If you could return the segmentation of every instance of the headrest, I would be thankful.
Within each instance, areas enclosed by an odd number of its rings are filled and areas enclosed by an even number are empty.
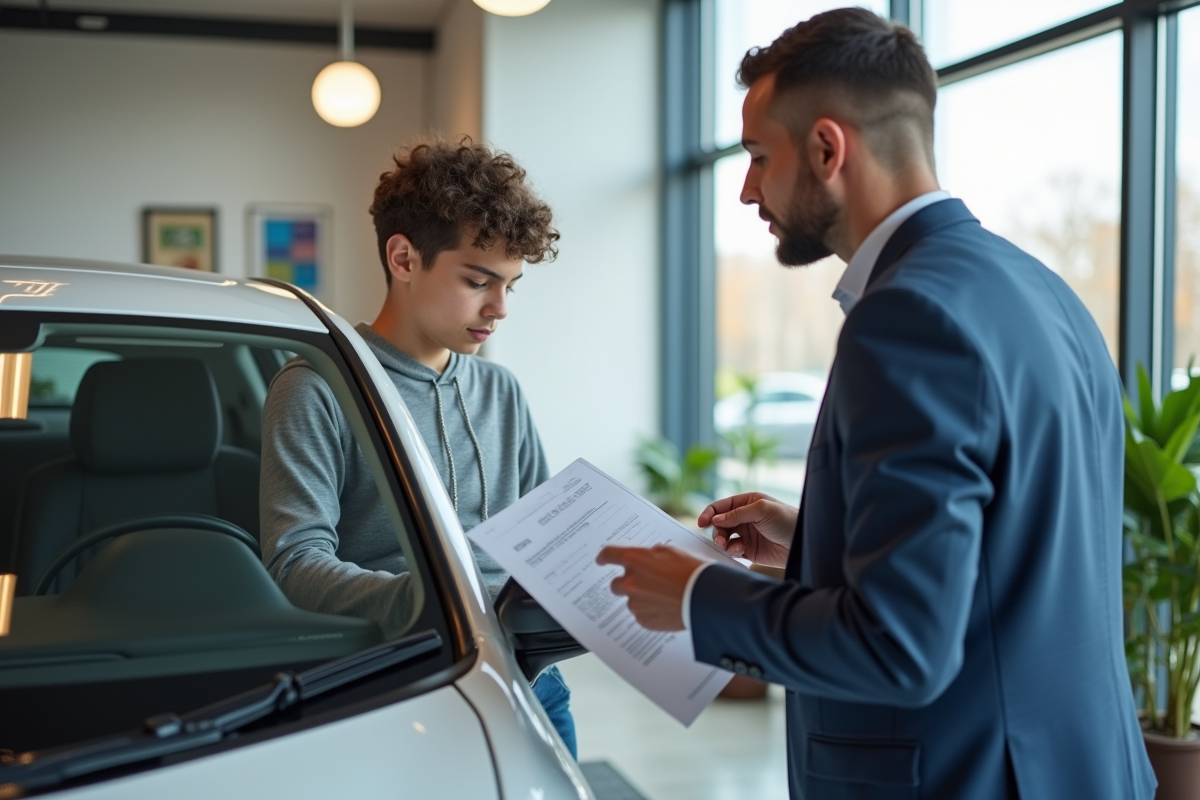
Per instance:
[[[95,363],[86,372],[78,390],[71,415],[70,434],[75,453],[89,471],[110,474],[193,471],[209,467],[215,459],[221,436],[220,408],[214,384],[206,366],[198,360],[182,358],[149,358]]]

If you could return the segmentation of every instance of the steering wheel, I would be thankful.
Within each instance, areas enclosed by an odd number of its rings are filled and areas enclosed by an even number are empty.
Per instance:
[[[34,590],[33,595],[44,595],[62,570],[85,550],[101,542],[128,534],[148,530],[168,528],[183,528],[209,531],[226,535],[238,540],[251,549],[257,557],[261,557],[260,546],[256,539],[237,525],[216,517],[200,514],[181,514],[142,517],[113,524],[94,530],[75,540],[57,555],[43,573]]]

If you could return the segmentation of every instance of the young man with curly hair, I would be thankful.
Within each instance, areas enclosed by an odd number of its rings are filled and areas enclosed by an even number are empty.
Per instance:
[[[429,138],[403,148],[394,156],[395,168],[381,175],[371,208],[388,290],[376,321],[356,326],[399,391],[441,473],[464,531],[472,528],[548,478],[549,470],[530,411],[514,376],[501,366],[473,357],[507,314],[506,298],[522,276],[523,264],[551,260],[557,255],[551,209],[525,184],[526,173],[511,157],[465,139],[455,145]],[[367,464],[327,383],[301,358],[287,363],[273,381],[264,410],[261,512],[263,562],[293,604],[306,609],[375,619],[388,632],[407,621],[409,588],[403,557]],[[569,708],[569,691],[553,666],[537,677],[533,689],[570,752],[576,752],[574,723]],[[475,558],[493,601],[508,577],[496,562],[472,544]]]

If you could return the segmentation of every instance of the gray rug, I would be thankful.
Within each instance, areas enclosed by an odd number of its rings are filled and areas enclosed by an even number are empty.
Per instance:
[[[648,800],[637,790],[607,761],[580,762],[580,767],[584,775],[594,792],[597,800]]]

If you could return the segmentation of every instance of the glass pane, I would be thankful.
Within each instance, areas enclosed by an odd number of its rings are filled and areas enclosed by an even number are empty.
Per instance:
[[[1117,350],[1118,311],[1119,205],[1121,156],[1122,34],[1114,33],[944,88],[940,93],[937,116],[937,163],[942,186],[961,199],[988,229],[1012,241],[1061,275],[1087,306],[1098,323],[1115,361]]]
[[[1112,4],[1109,0],[924,0],[923,40],[930,59],[935,67],[951,64],[1017,40]]]
[[[1179,14],[1179,46],[1177,160],[1177,182],[1175,330],[1174,364],[1177,369],[1176,375],[1187,380],[1184,371],[1188,361],[1194,354],[1200,363],[1200,104],[1192,101],[1200,92],[1200,7]]]
[[[35,352],[32,359],[30,397],[30,406],[69,406],[73,403],[79,385],[88,368],[98,362],[119,359],[116,354],[104,351],[71,347],[43,347]]]
[[[749,48],[767,46],[786,29],[820,12],[848,5],[838,0],[715,0],[715,56],[713,60],[715,95],[715,119],[714,142],[718,148],[739,142],[741,137],[741,103],[745,92],[737,86],[735,76],[741,60]],[[886,16],[888,9],[888,0],[867,0],[856,4]]]
[[[42,383],[51,398],[69,402],[77,429],[48,425],[1,437],[0,540],[5,546],[3,568],[19,575],[10,631],[0,642],[0,743],[15,750],[36,749],[117,732],[165,709],[181,712],[263,684],[275,673],[346,656],[403,633],[420,611],[425,583],[400,511],[405,500],[390,488],[386,466],[333,347],[293,339],[281,328],[266,334],[229,332],[227,324],[196,321],[184,329],[57,321],[33,356],[31,384]],[[264,408],[265,384],[249,347],[295,350],[303,356],[278,377]],[[263,453],[238,445],[219,446],[221,432],[235,416],[247,429],[264,430]],[[71,544],[94,531],[126,524],[118,544],[100,542],[71,556]],[[336,473],[302,454],[350,443]],[[51,726],[38,723],[68,705],[73,711]],[[61,603],[30,596],[40,584]],[[92,389],[81,396],[76,390],[90,370]],[[325,398],[319,414],[308,414],[314,396]],[[108,703],[88,702],[101,684]],[[46,420],[47,408],[33,408],[31,419]]]
[[[808,446],[844,315],[832,295],[845,264],[834,256],[805,268],[784,268],[775,260],[775,240],[753,206],[742,205],[738,199],[750,157],[744,153],[722,159],[714,166],[717,273],[717,401],[714,411],[714,426],[725,442],[720,471],[724,491],[762,490],[792,502],[798,502]],[[762,442],[775,442],[762,454]]]

